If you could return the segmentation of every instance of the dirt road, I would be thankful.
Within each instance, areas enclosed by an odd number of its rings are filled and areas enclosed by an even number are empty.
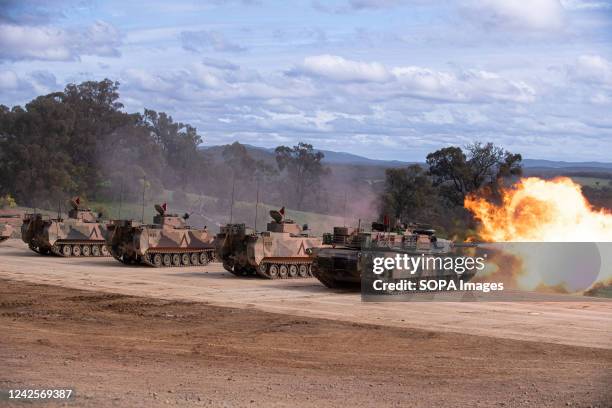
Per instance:
[[[248,310],[79,290],[0,279],[0,389],[25,388],[72,388],[76,395],[66,406],[95,407],[211,406],[236,407],[352,406],[356,408],[378,406],[427,407],[527,407],[609,407],[612,400],[612,350],[509,340],[405,328],[396,328],[300,317]],[[0,406],[25,406],[3,400]],[[37,402],[26,406],[46,406]]]
[[[47,258],[29,251],[21,241],[10,240],[0,247],[0,278],[50,284],[79,289],[86,289],[172,300],[196,301],[218,306],[252,309],[303,317],[317,317],[349,322],[364,323],[404,328],[418,328],[437,331],[484,335],[493,337],[612,349],[612,302],[517,302],[511,303],[451,302],[361,303],[359,294],[335,292],[326,289],[315,279],[269,281],[256,279],[240,279],[224,271],[218,263],[206,267],[157,269],[146,267],[131,267],[123,265],[111,258]]]

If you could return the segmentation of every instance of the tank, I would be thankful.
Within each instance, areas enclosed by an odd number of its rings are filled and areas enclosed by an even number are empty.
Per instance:
[[[284,218],[284,208],[279,211],[270,211],[271,221],[264,232],[258,233],[244,224],[230,224],[223,226],[217,236],[218,250],[218,255],[226,270],[237,276],[247,276],[252,275],[267,279],[304,278],[312,276],[311,268],[312,262],[312,249],[322,245],[322,238],[309,235],[306,226],[301,227],[292,220]]]
[[[65,257],[78,256],[110,256],[104,242],[105,224],[99,221],[99,215],[95,215],[90,209],[81,206],[81,200],[77,197],[70,201],[71,207],[67,219],[50,217],[37,213],[25,215],[21,229],[22,240],[34,251],[41,254],[52,254]]]
[[[107,228],[106,241],[112,256],[116,259],[126,264],[142,264],[157,267],[183,267],[205,265],[214,259],[215,249],[212,236],[205,227],[201,229],[194,228],[187,225],[188,214],[181,216],[167,213],[167,204],[155,205],[157,213],[154,217],[152,225],[129,220],[115,220],[110,222]]]
[[[326,248],[318,248],[314,250],[314,258],[312,268],[313,274],[321,283],[330,288],[360,288],[362,276],[362,269],[368,262],[363,258],[373,251],[387,255],[398,253],[406,253],[418,256],[422,254],[435,256],[450,253],[453,248],[453,242],[445,239],[437,238],[433,229],[415,224],[391,231],[385,231],[385,225],[373,222],[371,231],[367,232],[359,228],[343,227],[334,227],[333,234],[324,234],[324,243],[331,245]],[[423,277],[422,273],[419,277]]]

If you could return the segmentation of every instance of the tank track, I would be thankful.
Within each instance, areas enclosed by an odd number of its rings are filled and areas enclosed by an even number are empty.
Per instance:
[[[158,268],[167,267],[179,267],[202,266],[206,265],[215,259],[215,249],[202,249],[198,250],[182,249],[178,249],[148,250],[141,259],[141,262],[147,265]]]
[[[9,237],[0,237],[0,243],[5,241],[9,239]]]
[[[37,247],[31,244],[29,246],[30,249],[42,255],[54,255],[64,257],[107,257],[111,255],[106,246],[104,241],[63,241],[53,245],[51,248],[45,248]]]
[[[258,268],[251,266],[242,266],[234,264],[231,260],[223,262],[224,269],[236,276],[241,277],[248,277],[255,276],[266,279],[296,279],[312,277],[312,260],[287,260],[269,259],[261,262]],[[275,273],[272,267],[277,268]],[[295,269],[291,268],[295,265]]]

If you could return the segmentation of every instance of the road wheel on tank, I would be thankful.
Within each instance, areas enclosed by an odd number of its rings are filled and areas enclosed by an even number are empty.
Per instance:
[[[279,275],[281,279],[286,279],[288,275],[288,269],[287,265],[280,265],[279,270]]]
[[[197,253],[192,253],[190,256],[190,263],[193,265],[198,265],[199,263],[199,257]]]
[[[183,266],[189,266],[190,264],[190,254],[186,253],[183,253],[181,257],[181,262]]]
[[[86,257],[92,256],[91,255],[91,251],[92,253],[91,247],[88,245],[84,245],[82,248],[82,255]]]
[[[268,276],[272,279],[277,279],[279,276],[279,266],[275,264],[271,264],[269,267],[268,272]]]
[[[92,256],[96,257],[100,256],[100,246],[98,245],[93,245],[92,248],[91,252]]]
[[[62,254],[67,257],[72,255],[72,246],[70,245],[65,245],[63,246],[62,247]]]
[[[308,276],[312,276],[311,277],[313,276],[312,265],[311,263],[309,266],[308,264]]]
[[[102,256],[108,256],[109,254],[108,247],[107,249],[106,245],[102,245],[101,248],[101,252]]]
[[[170,254],[164,254],[163,257],[163,265],[167,267],[170,267],[172,264],[172,258]]]
[[[180,266],[181,264],[181,257],[180,255],[175,253],[175,254],[172,255],[172,265],[175,266]]]
[[[200,264],[205,265],[207,265],[209,261],[208,256],[206,252],[201,252],[199,256]]]
[[[298,269],[297,265],[290,265],[288,269],[288,273],[289,277],[294,278],[298,276]]]
[[[155,267],[161,267],[164,263],[163,257],[162,254],[157,253],[152,256],[152,262]]]
[[[302,264],[298,266],[298,273],[300,277],[304,277],[304,278],[309,276],[308,271],[308,265]]]

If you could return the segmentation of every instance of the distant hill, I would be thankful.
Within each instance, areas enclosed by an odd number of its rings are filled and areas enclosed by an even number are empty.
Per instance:
[[[371,166],[394,167],[404,166],[410,164],[410,162],[406,162],[394,160],[383,160],[373,159],[345,152],[338,152],[327,150],[317,150],[324,154],[324,162],[328,164],[341,164],[354,165]],[[274,157],[274,148],[267,148],[244,144],[247,149],[253,158],[260,160],[270,159]],[[213,155],[217,154],[221,155],[225,145],[216,145],[214,146],[204,146],[200,148]]]
[[[532,169],[574,171],[612,171],[612,163],[594,162],[574,162],[558,161],[535,159],[523,159],[523,167],[526,169]],[[327,150],[320,150],[325,156],[323,161],[328,164],[339,165],[374,166],[381,167],[398,167],[416,163],[407,161],[373,159],[358,155],[344,152],[339,152]],[[268,148],[244,144],[244,145],[254,159],[267,161],[274,159],[274,148]],[[215,145],[213,146],[203,146],[199,149],[206,151],[213,160],[216,157],[221,157],[221,154],[226,145]]]
[[[575,162],[557,161],[534,159],[523,159],[523,167],[528,168],[543,168],[566,169],[592,169],[596,168],[599,169],[612,170],[612,163],[594,162]]]

